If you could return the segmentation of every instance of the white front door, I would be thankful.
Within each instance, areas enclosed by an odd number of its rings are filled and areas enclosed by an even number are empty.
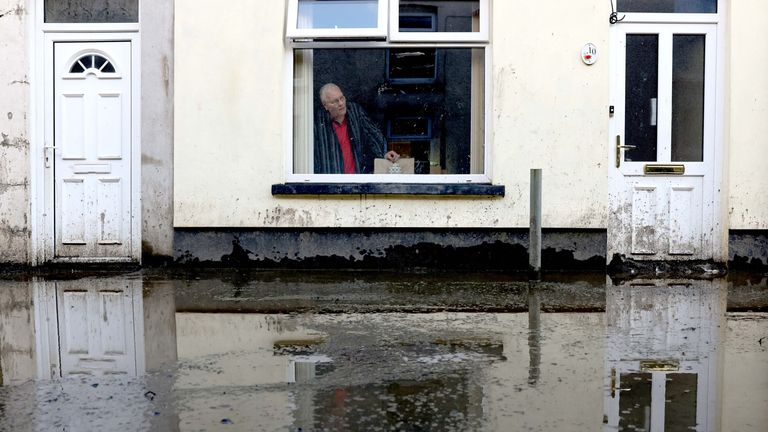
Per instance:
[[[613,106],[609,160],[609,195],[608,260],[617,256],[634,260],[707,260],[722,255],[715,249],[714,232],[717,225],[715,171],[716,119],[716,95],[717,27],[713,24],[621,24],[614,29]]]
[[[45,165],[48,179],[52,184],[53,200],[47,199],[48,207],[45,213],[53,220],[53,259],[71,259],[89,261],[103,259],[132,259],[132,238],[132,208],[135,192],[132,187],[131,171],[133,126],[132,109],[132,91],[131,42],[63,42],[53,42],[53,86],[48,105],[54,120],[46,127]]]

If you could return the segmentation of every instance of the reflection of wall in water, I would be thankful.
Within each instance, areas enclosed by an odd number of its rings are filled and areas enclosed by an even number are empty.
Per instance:
[[[434,82],[393,82],[387,75],[387,49],[314,49],[314,81],[315,109],[323,109],[318,97],[318,91],[325,83],[333,82],[339,85],[348,99],[360,104],[385,134],[388,121],[402,117],[426,117],[432,119],[432,147],[440,148],[440,162],[448,174],[465,174],[470,172],[470,151],[471,107],[470,98],[472,49],[437,49]]]
[[[36,371],[35,364],[35,343],[32,292],[27,282],[4,281],[0,287],[0,386],[16,385],[35,378]]]

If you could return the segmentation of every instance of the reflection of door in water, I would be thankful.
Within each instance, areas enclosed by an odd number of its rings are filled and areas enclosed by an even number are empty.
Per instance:
[[[620,374],[616,390],[618,402],[618,430],[649,431],[675,431],[696,430],[697,422],[697,397],[698,374],[691,373],[641,372],[633,371]]]
[[[54,169],[54,257],[59,258],[125,258],[131,256],[131,139],[132,135],[131,106],[131,42],[91,42],[87,43],[55,42],[54,47],[54,115],[53,148],[46,156],[46,169]]]
[[[721,402],[720,387],[723,363],[724,315],[726,308],[726,282],[722,280],[652,280],[648,279],[610,284],[606,294],[606,353],[605,431],[625,430],[666,431],[686,430],[719,431]]]
[[[615,109],[611,124],[608,253],[609,260],[616,254],[637,260],[669,260],[712,259],[719,256],[714,239],[717,222],[715,206],[715,95],[716,25],[684,25],[622,24],[617,30],[614,97]]]
[[[136,303],[136,298],[141,299],[141,288],[130,282],[102,284],[98,280],[88,281],[80,281],[71,282],[56,282],[59,345],[62,375],[137,375],[136,343],[137,339],[134,320]],[[143,343],[143,335],[138,335],[138,342]]]

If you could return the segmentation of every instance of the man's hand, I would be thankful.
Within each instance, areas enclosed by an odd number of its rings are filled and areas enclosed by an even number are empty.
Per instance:
[[[385,154],[385,158],[389,161],[394,163],[395,162],[400,158],[399,154],[394,151],[390,151]]]

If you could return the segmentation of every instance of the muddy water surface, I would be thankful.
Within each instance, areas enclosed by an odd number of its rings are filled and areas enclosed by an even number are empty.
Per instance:
[[[411,275],[351,273],[267,273],[224,270],[197,272],[147,270],[128,274],[13,275],[0,280],[0,430],[25,431],[181,430],[282,431],[444,431],[449,430],[528,431],[644,430],[765,431],[768,420],[768,290],[763,275],[732,276],[729,280],[643,280],[618,283],[601,276],[574,276],[532,284],[508,275]]]

